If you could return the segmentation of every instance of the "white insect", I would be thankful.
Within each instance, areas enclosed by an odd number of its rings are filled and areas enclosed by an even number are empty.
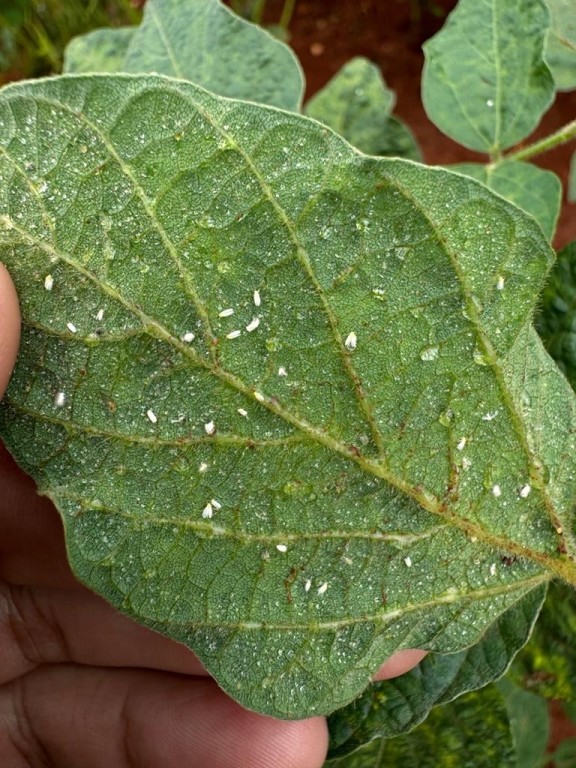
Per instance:
[[[150,409],[148,409],[146,413],[146,414],[148,418],[152,424],[156,424],[158,420],[156,414]]]
[[[255,399],[260,402],[264,402],[265,399],[263,394],[257,391],[255,391],[254,394]]]
[[[51,274],[47,274],[44,280],[44,287],[47,291],[51,291],[53,287],[54,282],[53,278]]]
[[[206,462],[202,462],[199,466],[198,470],[200,473],[204,473],[208,469],[208,465]]]
[[[327,591],[328,587],[328,582],[325,582],[321,584],[317,591],[318,593],[318,595],[322,595]]]
[[[213,435],[215,432],[215,425],[214,421],[210,421],[210,422],[204,424],[204,428],[207,435]]]
[[[305,592],[307,592],[310,590],[312,583],[311,579],[307,579],[305,583],[304,588]]]
[[[277,544],[276,547],[277,550],[282,553],[286,553],[288,548],[287,549],[287,545],[283,544]]]
[[[503,290],[505,282],[504,277],[499,275],[498,280],[496,285],[496,289],[499,290]]]
[[[219,312],[219,317],[222,318],[228,317],[233,315],[234,313],[234,309],[232,308],[227,308]]]
[[[72,322],[68,322],[67,325],[68,330],[72,333],[76,333],[77,332],[77,328],[76,327]]]
[[[105,309],[101,308],[96,315],[96,319],[99,321],[102,321],[104,317],[104,310]]]
[[[65,404],[66,400],[66,396],[64,392],[60,391],[56,393],[54,400],[54,405],[59,408],[63,407]]]
[[[207,503],[202,512],[202,517],[205,519],[211,519],[213,515],[213,508],[211,503]]]
[[[246,417],[248,416],[248,413],[245,409],[241,408],[240,408],[236,410],[241,416]]]
[[[458,443],[456,447],[459,451],[463,450],[466,445],[467,441],[466,437],[462,437]]]
[[[519,494],[521,498],[527,498],[531,492],[531,486],[527,484],[528,485],[525,485],[520,489]]]
[[[220,502],[215,499],[211,499],[211,501],[210,503],[215,511],[216,511],[220,510],[222,506]]]
[[[286,377],[288,375],[285,367],[281,366],[278,370],[278,376],[282,377]]]
[[[356,333],[352,331],[348,335],[345,340],[344,345],[348,351],[352,351],[356,349],[357,343],[357,338]]]
[[[229,339],[233,339],[237,338],[241,335],[241,331],[237,329],[226,334],[226,338]]]
[[[181,337],[181,340],[188,343],[193,341],[195,337],[194,333],[190,331],[186,331]]]
[[[246,330],[247,332],[251,332],[257,329],[260,323],[260,319],[258,317],[254,317],[250,323],[246,326]]]
[[[502,492],[501,493],[501,489],[499,485],[494,485],[492,489],[492,492],[495,497],[500,497]]]
[[[255,306],[258,307],[261,305],[261,299],[259,290],[255,290],[253,294],[253,301]]]
[[[410,557],[408,556],[407,556],[404,558],[404,562],[407,567],[411,567],[412,565],[412,561]]]

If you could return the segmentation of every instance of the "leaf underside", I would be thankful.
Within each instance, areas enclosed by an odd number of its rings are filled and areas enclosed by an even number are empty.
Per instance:
[[[491,625],[477,644],[459,653],[440,655],[430,654],[414,669],[399,677],[373,684],[354,702],[332,714],[328,720],[330,736],[329,758],[343,757],[376,738],[390,739],[414,728],[428,716],[433,707],[450,702],[463,694],[482,687],[502,676],[508,667],[510,658],[526,643],[545,596],[545,589],[533,591],[502,615]]]
[[[0,255],[17,283],[24,319],[22,351],[1,415],[1,432],[9,448],[63,515],[70,560],[79,578],[129,616],[192,647],[221,685],[245,706],[283,718],[330,712],[359,695],[380,663],[396,650],[413,646],[453,653],[476,643],[498,618],[555,574],[576,583],[572,510],[574,495],[574,396],[529,323],[553,254],[533,220],[470,178],[404,161],[364,157],[315,121],[274,109],[219,98],[189,83],[151,76],[67,76],[8,87],[0,94]]]
[[[556,174],[528,163],[512,161],[505,161],[494,166],[471,163],[460,163],[450,168],[475,178],[506,199],[516,204],[536,219],[549,241],[553,238],[561,208],[562,196],[562,183]]]

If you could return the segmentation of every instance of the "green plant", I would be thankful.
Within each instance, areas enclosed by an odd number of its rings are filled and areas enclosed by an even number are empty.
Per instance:
[[[141,15],[136,9],[134,3],[127,0],[114,1],[106,0],[30,0],[4,0],[0,9],[0,71],[14,69],[22,76],[32,77],[61,70],[63,49],[71,38],[99,26],[103,26],[136,23]]]
[[[66,54],[67,76],[6,87],[0,95],[0,251],[19,288],[25,322],[22,354],[1,413],[2,434],[10,449],[61,511],[72,565],[81,579],[135,619],[192,646],[222,686],[247,706],[284,718],[331,712],[332,758],[344,766],[378,765],[439,764],[456,749],[495,736],[488,746],[470,751],[470,766],[541,765],[546,741],[540,694],[574,700],[574,668],[565,650],[574,632],[576,397],[531,324],[555,256],[550,246],[560,202],[558,181],[524,160],[576,136],[575,124],[542,141],[517,149],[550,104],[557,87],[545,60],[550,18],[544,0],[517,0],[513,3],[462,1],[438,37],[428,43],[423,99],[433,120],[454,139],[487,155],[487,164],[440,170],[384,155],[418,156],[410,131],[391,114],[393,99],[375,68],[361,59],[347,66],[304,110],[324,123],[300,115],[302,73],[289,49],[211,0],[186,0],[195,24],[182,25],[180,0],[150,0],[140,28],[97,32],[73,42]],[[563,253],[545,291],[537,326],[550,350],[570,377],[572,308],[571,247]],[[412,674],[366,688],[370,676],[386,656],[406,646],[435,650]],[[562,54],[562,88],[575,62],[569,45]],[[383,157],[364,155],[325,126],[329,125],[359,148]],[[536,686],[544,669],[550,687]],[[546,596],[541,622],[532,630]]]

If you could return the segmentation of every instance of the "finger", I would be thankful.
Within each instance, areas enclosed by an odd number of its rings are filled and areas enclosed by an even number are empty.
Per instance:
[[[375,682],[399,676],[409,671],[418,665],[427,654],[427,652],[419,649],[408,649],[397,653],[390,657],[381,667],[374,677]]]
[[[49,500],[38,495],[34,481],[20,470],[4,447],[0,443],[0,517],[2,533],[0,540],[0,580],[12,584],[80,588],[72,573],[67,561],[62,523],[58,514]]]
[[[66,590],[4,586],[0,587],[0,684],[14,679],[43,664],[59,664],[67,662],[95,666],[151,668],[193,675],[207,675],[198,658],[185,646],[142,626],[119,613],[102,599],[87,590]]]
[[[20,337],[20,315],[17,294],[11,279],[5,267],[0,264],[0,397],[4,394],[15,363]]]
[[[64,768],[81,765],[85,768],[194,768],[321,768],[327,749],[327,727],[323,717],[301,721],[278,721],[247,711],[231,700],[209,679],[186,678],[159,672],[96,669],[63,666],[41,668],[15,683],[0,688],[0,719],[8,724],[0,738],[0,754],[8,756],[8,764],[16,766],[48,764]]]

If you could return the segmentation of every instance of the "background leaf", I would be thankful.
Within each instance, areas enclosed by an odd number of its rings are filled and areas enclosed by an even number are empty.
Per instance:
[[[287,718],[332,711],[358,695],[382,661],[399,648],[418,647],[452,653],[474,644],[505,611],[556,574],[576,583],[572,529],[576,451],[574,394],[543,349],[529,322],[553,254],[535,221],[470,178],[417,164],[362,156],[334,134],[302,116],[217,97],[189,83],[160,77],[74,76],[8,86],[0,97],[0,251],[19,289],[24,318],[23,349],[1,416],[5,442],[63,514],[70,558],[79,577],[128,615],[193,647],[220,684],[246,706]]]
[[[546,0],[550,12],[551,22],[549,31],[546,39],[545,60],[551,70],[558,90],[571,90],[576,88],[576,10],[572,0]]]
[[[218,0],[149,0],[145,6],[143,19],[129,45],[122,69],[131,73],[153,72],[189,80],[223,96],[245,99],[296,111],[300,110],[303,91],[303,76],[297,59],[290,48],[260,27],[237,16]]]
[[[390,739],[412,729],[426,718],[433,707],[449,702],[465,693],[484,686],[504,674],[513,656],[527,641],[542,603],[544,592],[535,590],[499,617],[477,644],[459,653],[448,655],[429,655],[413,670],[397,678],[372,684],[359,699],[329,716],[330,744],[330,757],[341,757],[378,737]]]
[[[106,72],[110,73],[123,71],[123,62],[130,42],[136,30],[136,27],[98,29],[83,35],[73,38],[65,49],[63,72],[68,73]]]
[[[300,112],[304,86],[303,74],[298,61],[291,49],[260,27],[237,16],[219,0],[148,0],[140,26],[121,30],[103,29],[75,38],[66,49],[64,71],[68,73],[98,72],[157,73],[191,81],[224,96],[249,100]]]
[[[576,309],[576,242],[572,242],[560,251],[542,297],[541,307],[537,320],[537,329],[548,351],[565,374],[573,388],[576,388],[576,333],[575,329]]]
[[[547,701],[514,685],[508,679],[504,678],[495,685],[504,698],[508,714],[516,756],[516,765],[520,768],[542,768],[549,737],[549,718]]]
[[[550,586],[548,597],[542,610],[540,619],[529,642],[516,658],[511,668],[509,675],[512,680],[527,690],[549,699],[576,701],[576,660],[573,653],[574,637],[576,633],[576,595],[574,590],[561,583],[553,582]]]
[[[416,160],[420,159],[420,154],[414,138],[408,128],[399,120],[390,116],[395,100],[394,92],[388,88],[378,67],[365,58],[357,57],[345,64],[324,88],[317,93],[305,106],[305,113],[330,127],[354,146],[366,154],[382,156],[398,156]]]
[[[422,81],[422,98],[428,116],[444,133],[468,148],[492,154],[513,146],[531,133],[554,98],[554,81],[542,57],[544,41],[549,22],[549,15],[544,0],[461,0],[440,31],[423,46],[426,58]]]
[[[379,739],[344,758],[328,762],[326,768],[407,768],[414,766],[421,768],[450,768],[456,764],[465,768],[518,768],[505,702],[495,686],[489,686],[479,691],[470,693],[454,702],[432,710],[426,721],[410,733],[390,740]]]
[[[520,207],[536,219],[548,240],[552,240],[560,212],[562,197],[562,186],[560,180],[555,173],[541,169],[529,163],[509,161],[491,165],[484,165],[473,163],[462,163],[451,166],[451,169],[477,179],[502,196]]]

